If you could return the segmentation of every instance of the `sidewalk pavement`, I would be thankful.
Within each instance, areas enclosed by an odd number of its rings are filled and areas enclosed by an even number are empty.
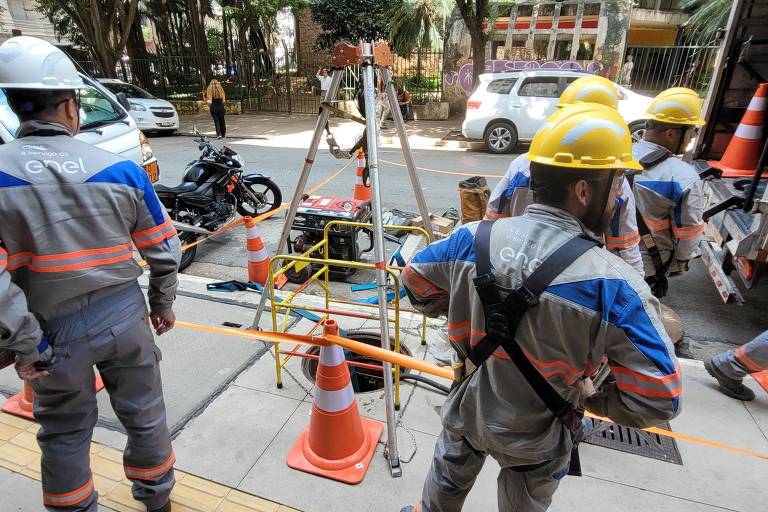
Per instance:
[[[174,495],[174,512],[190,510],[211,511],[250,510],[324,512],[394,512],[418,499],[440,428],[439,410],[445,396],[423,385],[403,382],[397,434],[403,470],[403,478],[391,479],[381,443],[362,484],[351,486],[289,469],[284,462],[289,450],[309,421],[314,384],[305,376],[300,358],[292,358],[285,367],[282,390],[275,386],[275,361],[265,344],[223,336],[205,335],[178,327],[157,340],[164,353],[162,368],[170,417],[185,419],[174,441],[178,469],[185,474]],[[583,478],[565,478],[551,508],[552,512],[593,512],[596,506],[615,512],[631,512],[661,508],[684,512],[751,511],[764,509],[766,460],[681,440],[676,443],[682,459],[682,466],[589,445],[582,445]],[[699,361],[682,360],[685,390],[681,415],[671,422],[673,431],[768,455],[768,394],[751,379],[746,382],[757,394],[756,402],[742,403],[721,395]],[[218,327],[225,321],[248,326],[260,296],[254,292],[215,292],[206,290],[207,279],[180,274],[178,319]],[[0,466],[34,479],[35,455],[19,449],[32,447],[31,426],[20,434],[3,430],[0,420]],[[428,320],[427,346],[420,345],[421,314],[401,313],[401,340],[417,358],[425,358],[446,348],[438,333],[441,320]],[[463,509],[468,512],[496,510],[496,463],[489,459]],[[377,391],[357,395],[362,416],[384,421],[383,392]],[[123,446],[124,435],[100,427],[94,453]],[[360,328],[378,332],[378,321],[336,317],[342,329]],[[115,511],[140,510],[124,493],[124,483],[118,484],[121,499],[104,501]],[[290,332],[305,334],[314,324],[306,319],[291,319]],[[296,304],[324,307],[323,297],[299,296]],[[17,504],[30,485],[13,486],[10,493]],[[260,505],[250,509],[230,503],[232,497]],[[271,330],[271,315],[265,314],[260,327]],[[180,398],[179,391],[197,397],[198,404]],[[243,351],[240,342],[254,345],[255,355]],[[107,459],[119,460],[119,453],[111,450]],[[370,309],[354,305],[353,309],[370,313]],[[8,481],[7,474],[0,472],[0,482]],[[206,360],[195,359],[194,354],[208,355]],[[26,457],[22,468],[16,458]],[[101,402],[103,416],[108,403]]]
[[[317,115],[272,113],[251,113],[226,116],[227,138],[252,139],[256,141],[264,141],[263,146],[305,148],[309,147],[317,119]],[[410,121],[406,125],[410,145],[414,149],[466,149],[484,151],[485,147],[484,142],[468,141],[461,136],[461,118],[452,118],[445,121]],[[362,125],[350,120],[332,117],[329,121],[331,131],[342,148],[350,148],[364,131]],[[196,126],[205,136],[215,136],[212,118],[207,112],[180,116],[179,135],[192,135]],[[392,120],[387,120],[386,127],[381,133],[381,142],[383,146],[400,147],[399,139]],[[321,144],[321,148],[327,148],[324,132]]]

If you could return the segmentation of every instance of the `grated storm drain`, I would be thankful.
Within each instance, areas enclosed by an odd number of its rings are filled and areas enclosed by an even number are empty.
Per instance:
[[[683,465],[679,451],[673,438],[600,420],[592,419],[594,427],[590,435],[582,442],[649,458],[679,465]],[[669,423],[660,424],[659,429],[671,430]]]

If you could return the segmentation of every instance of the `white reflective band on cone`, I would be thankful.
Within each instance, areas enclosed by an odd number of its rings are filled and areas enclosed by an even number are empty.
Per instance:
[[[762,127],[744,124],[740,124],[737,129],[734,135],[741,138],[748,139],[757,140],[761,139],[762,135]]]
[[[753,97],[748,105],[747,110],[757,111],[761,111],[765,110],[768,102],[768,98],[762,97]]]
[[[317,386],[314,399],[314,404],[321,410],[325,412],[332,413],[343,411],[352,405],[355,399],[352,385],[350,381],[345,387],[337,391],[325,391]]]
[[[345,358],[343,350],[340,346],[336,345],[324,346],[320,348],[320,364],[330,367],[336,366],[344,362]]]
[[[364,185],[364,184],[363,180],[361,176],[356,176],[355,183],[357,185]]]
[[[246,227],[247,237],[251,239],[257,238],[260,238],[260,234],[258,230],[255,226],[251,227]]]
[[[260,262],[265,260],[269,257],[268,253],[266,249],[262,249],[258,251],[248,251],[248,261],[253,262]]]

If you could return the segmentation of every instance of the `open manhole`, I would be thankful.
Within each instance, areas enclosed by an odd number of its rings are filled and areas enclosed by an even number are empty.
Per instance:
[[[594,426],[592,432],[583,442],[670,463],[683,465],[680,453],[673,438],[601,420],[591,419]],[[670,423],[662,423],[657,428],[671,431]]]
[[[384,385],[382,371],[378,369],[366,368],[350,365],[349,368],[352,385],[356,393],[365,393],[383,389]],[[345,337],[373,346],[381,347],[381,336],[378,332],[354,331],[345,332]],[[302,362],[302,370],[305,377],[314,382],[318,363],[318,359],[304,358]],[[381,361],[354,353],[345,349],[346,361],[381,366]],[[312,347],[305,352],[312,355],[319,355],[319,347]],[[410,351],[401,343],[400,354],[411,355]],[[407,374],[409,369],[401,367],[401,374]],[[394,343],[390,348],[394,351]]]

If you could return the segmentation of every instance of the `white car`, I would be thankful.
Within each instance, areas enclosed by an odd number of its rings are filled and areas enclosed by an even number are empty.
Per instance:
[[[99,79],[99,82],[114,94],[123,93],[127,97],[130,107],[130,114],[136,122],[139,129],[145,132],[152,132],[164,134],[174,134],[179,128],[179,117],[173,105],[169,102],[155,97],[138,86],[114,79]]]
[[[558,70],[536,70],[481,74],[479,78],[480,84],[468,100],[465,120],[462,125],[462,134],[469,139],[483,140],[491,153],[509,153],[521,142],[530,142],[547,117],[554,112],[560,95],[570,82],[586,75],[582,72]],[[616,85],[620,95],[619,112],[628,124],[634,140],[641,136],[644,130],[644,114],[652,98],[640,95]]]
[[[140,165],[144,168],[152,182],[159,180],[159,166],[146,136],[138,129],[135,123],[119,100],[97,82],[81,74],[85,87],[79,91],[81,106],[81,129],[75,138],[119,155]],[[0,143],[8,143],[14,140],[20,123],[14,112],[10,109],[5,93],[0,88]]]

